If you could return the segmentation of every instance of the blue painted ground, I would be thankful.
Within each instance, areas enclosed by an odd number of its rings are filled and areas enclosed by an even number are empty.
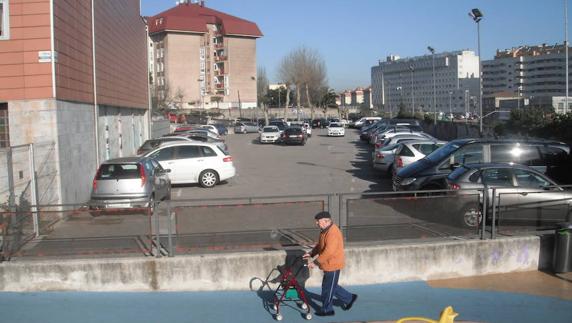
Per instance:
[[[179,322],[275,322],[272,316],[265,308],[265,300],[272,292],[247,292],[175,292],[107,293],[64,292],[20,293],[0,293],[0,322],[29,323],[35,322],[50,323],[101,323],[132,322],[136,323]],[[349,286],[348,290],[359,294],[359,298],[351,311],[345,312],[336,306],[336,316],[325,319],[314,316],[313,322],[334,322],[392,320],[407,316],[422,316],[437,319],[441,310],[448,305],[452,305],[459,314],[457,321],[503,322],[536,323],[540,322],[563,323],[572,323],[572,302],[556,298],[490,291],[432,288],[424,282],[411,282],[364,286]],[[295,308],[283,308],[284,322],[306,322]],[[317,297],[318,289],[310,289],[310,293]]]

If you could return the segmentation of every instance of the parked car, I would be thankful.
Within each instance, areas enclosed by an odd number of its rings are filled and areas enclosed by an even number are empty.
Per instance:
[[[176,134],[167,134],[162,138],[178,138],[180,141],[182,137],[188,141],[197,142],[204,142],[216,144],[219,148],[223,150],[228,152],[228,147],[224,140],[218,136],[214,137],[212,133],[208,133],[204,131],[190,131],[192,132],[187,132]]]
[[[381,139],[385,139],[386,137],[390,137],[399,134],[404,134],[408,133],[410,134],[419,133],[423,133],[423,129],[419,126],[413,125],[405,125],[393,126],[389,126],[383,127],[373,131],[370,135],[370,144],[373,145],[377,143]]]
[[[552,178],[558,183],[565,184],[570,180],[570,147],[563,143],[551,141],[535,140],[522,141],[514,140],[484,139],[459,139],[450,142],[424,158],[400,170],[395,177],[393,183],[393,190],[409,190],[442,189],[447,188],[446,179],[447,175],[456,168],[462,165],[481,163],[515,163],[532,167]]]
[[[398,133],[392,134],[392,136],[381,139],[375,143],[375,149],[381,148],[388,145],[395,144],[400,142],[404,139],[417,140],[421,140],[426,139],[430,140],[434,139],[432,138],[427,137],[425,133],[410,133],[406,132],[404,133]]]
[[[454,209],[458,217],[453,220],[465,227],[476,227],[482,219],[483,190],[487,187],[487,208],[491,208],[493,199],[493,192],[492,188],[496,188],[495,201],[495,206],[499,208],[502,223],[519,224],[552,225],[566,220],[569,215],[569,206],[572,201],[572,191],[557,187],[554,181],[536,170],[526,166],[514,164],[493,164],[481,164],[463,165],[457,168],[447,176],[448,189],[454,190],[451,194],[461,196],[477,196],[479,200],[471,198],[451,199],[457,202]],[[490,217],[493,212],[486,212]]]
[[[226,126],[224,124],[218,123],[213,125],[217,128],[218,132],[219,135],[223,136],[228,134],[228,130]]]
[[[273,120],[269,122],[269,126],[275,126],[279,129],[281,133],[287,128],[288,128],[288,125],[286,121],[280,120]]]
[[[365,125],[371,124],[381,120],[383,119],[380,117],[362,117],[362,118],[355,122],[354,122],[353,126],[356,128],[360,129],[361,128]]]
[[[321,118],[317,119],[313,119],[311,124],[312,128],[326,128],[329,124],[328,120],[325,118]]]
[[[88,205],[90,210],[96,210],[153,207],[155,201],[170,199],[171,189],[171,185],[168,173],[171,171],[162,167],[157,161],[147,157],[128,157],[108,160],[102,163],[99,167],[93,180],[91,195]],[[98,214],[98,212],[92,212],[92,216]]]
[[[285,129],[281,137],[281,141],[286,144],[296,144],[305,145],[307,138],[305,133],[301,128],[297,127],[291,127],[286,129]]]
[[[330,122],[327,128],[327,135],[330,136],[345,136],[345,129],[341,123],[335,122]]]
[[[213,125],[200,125],[199,128],[202,129],[206,129],[218,135],[220,135],[218,128]]]
[[[210,188],[221,182],[231,178],[235,176],[236,170],[233,164],[233,158],[227,152],[216,145],[211,143],[181,142],[174,142],[164,144],[149,152],[143,156],[150,157],[158,161],[163,167],[171,170],[169,177],[172,184],[198,183],[203,187]]]
[[[399,144],[389,145],[375,150],[372,154],[372,165],[374,169],[380,171],[384,174],[389,176],[392,172],[394,161],[394,155],[397,148]]]
[[[267,126],[262,129],[262,130],[259,137],[259,142],[262,143],[273,143],[277,142],[280,138],[280,131],[277,126]]]
[[[420,140],[417,139],[409,141],[401,142],[397,149],[395,153],[395,161],[392,176],[395,176],[399,170],[421,159],[430,154],[434,151],[446,144],[447,143],[443,141],[425,140]],[[391,138],[394,139],[398,136]]]
[[[242,134],[258,132],[259,131],[259,127],[256,123],[248,122],[238,122],[235,124],[234,131],[236,133],[244,133]]]
[[[147,152],[152,150],[164,143],[166,142],[181,141],[188,141],[191,139],[181,136],[176,135],[178,136],[172,136],[150,139],[145,141],[138,149],[136,153],[138,155],[142,155]]]

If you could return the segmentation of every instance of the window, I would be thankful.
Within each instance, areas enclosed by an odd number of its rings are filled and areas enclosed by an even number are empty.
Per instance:
[[[9,11],[8,0],[0,0],[0,40],[9,39]]]
[[[482,181],[485,185],[490,186],[510,187],[514,186],[513,183],[511,169],[501,168],[499,169],[487,169],[482,172]]]
[[[10,146],[9,133],[9,127],[8,110],[7,103],[0,103],[0,148],[5,148]]]
[[[200,157],[199,147],[197,146],[179,146],[177,150],[177,159],[184,159],[195,158]]]
[[[531,188],[535,188],[536,189],[552,185],[550,183],[538,175],[528,171],[519,169],[515,169],[514,172],[517,181],[517,185],[520,187]]]
[[[156,152],[153,155],[149,156],[159,161],[161,161],[172,160],[174,155],[174,149],[171,147],[163,149],[162,149]]]
[[[205,146],[201,146],[200,149],[204,157],[216,157],[217,155],[215,151],[214,151],[210,148]]]
[[[484,162],[483,155],[483,144],[470,144],[461,148],[454,153],[452,163],[455,164],[455,163],[462,164],[480,163]]]

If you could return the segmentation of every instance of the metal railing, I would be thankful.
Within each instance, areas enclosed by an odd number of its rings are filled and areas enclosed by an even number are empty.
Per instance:
[[[3,260],[18,258],[106,257],[151,256],[156,257],[227,251],[277,250],[316,244],[318,233],[313,217],[319,211],[329,211],[344,232],[349,243],[397,243],[414,240],[455,239],[495,239],[498,234],[505,235],[549,229],[558,221],[570,221],[572,197],[549,197],[550,190],[526,193],[543,197],[543,203],[505,203],[511,196],[523,193],[505,192],[492,188],[483,190],[353,193],[291,196],[279,196],[176,200],[159,202],[148,208],[133,209],[109,208],[102,210],[93,210],[86,206],[72,205],[48,205],[28,206],[0,212],[1,241]],[[519,226],[510,215],[524,214],[523,210],[535,212],[535,221],[526,226]],[[557,211],[560,216],[544,221],[538,221]],[[497,198],[488,201],[493,195]]]

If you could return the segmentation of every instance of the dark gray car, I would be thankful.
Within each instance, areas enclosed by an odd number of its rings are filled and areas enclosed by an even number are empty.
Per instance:
[[[171,185],[168,175],[169,170],[164,170],[157,161],[151,158],[145,157],[127,157],[108,160],[101,164],[94,178],[91,196],[89,203],[90,210],[116,209],[153,207],[155,201],[170,199]]]
[[[536,170],[526,166],[514,164],[474,164],[460,166],[447,177],[448,188],[456,195],[460,197],[470,195],[479,196],[478,205],[475,198],[473,202],[467,203],[467,199],[456,199],[460,204],[456,208],[460,224],[466,227],[476,227],[481,220],[482,196],[486,187],[487,195],[487,206],[489,210],[492,206],[493,194],[495,199],[495,205],[498,209],[497,218],[504,222],[515,224],[549,225],[566,220],[569,215],[569,208],[572,204],[572,191],[558,187],[554,181]],[[492,212],[486,212],[490,218]]]

